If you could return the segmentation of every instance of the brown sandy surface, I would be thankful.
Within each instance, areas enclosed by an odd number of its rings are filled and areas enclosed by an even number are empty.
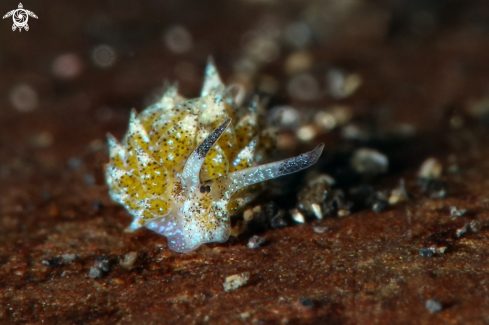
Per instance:
[[[321,1],[187,1],[55,1],[24,3],[25,8],[37,13],[39,19],[29,18],[29,32],[11,32],[11,18],[0,21],[0,323],[7,324],[465,324],[489,324],[489,227],[489,154],[487,124],[488,110],[474,113],[473,107],[489,93],[489,8],[484,1],[397,1],[395,5],[376,2],[350,1],[352,7],[333,6]],[[131,106],[140,109],[153,100],[164,80],[179,80],[183,95],[197,96],[207,55],[213,55],[225,81],[237,81],[236,62],[251,55],[242,49],[250,30],[272,21],[282,31],[295,21],[308,21],[314,34],[306,49],[313,59],[307,72],[316,79],[322,91],[314,100],[296,99],[286,90],[290,77],[283,68],[294,47],[279,41],[277,54],[259,63],[259,70],[246,80],[252,86],[271,78],[277,86],[269,106],[289,104],[307,113],[337,103],[351,106],[358,121],[370,121],[375,131],[400,129],[400,125],[409,125],[415,134],[407,140],[395,141],[388,137],[360,142],[343,139],[338,129],[282,153],[286,157],[324,141],[328,146],[315,169],[342,178],[342,154],[360,146],[376,147],[390,158],[390,173],[364,182],[379,190],[392,190],[402,177],[413,198],[377,213],[363,206],[344,218],[335,217],[295,224],[259,233],[267,242],[256,250],[246,247],[251,231],[222,244],[210,244],[184,255],[168,250],[165,238],[144,229],[131,234],[124,232],[132,217],[108,198],[102,164],[108,161],[104,134],[109,131],[120,138],[125,131]],[[416,183],[417,168],[428,157],[437,157],[445,167],[446,197],[435,199],[424,193]],[[360,74],[364,80],[358,91],[346,99],[335,99],[324,92],[326,71],[335,65]],[[183,54],[173,53],[163,41],[165,30],[179,24],[192,35],[192,47]],[[69,79],[52,71],[55,59],[71,52],[81,65]],[[250,281],[232,292],[223,291],[225,277],[249,271]],[[98,66],[92,52],[99,45],[111,46],[114,62],[107,67]],[[476,219],[483,229],[457,237],[456,230]],[[446,253],[422,258],[420,248],[447,247]],[[429,299],[441,300],[442,310],[433,314],[424,306]],[[464,217],[449,217],[452,205],[468,211]],[[345,192],[363,181],[357,179],[338,184]],[[280,207],[291,208],[285,201],[296,198],[294,193],[276,199]],[[14,9],[16,2],[1,2],[1,13]],[[120,262],[130,253],[138,258],[129,266]],[[323,233],[314,232],[315,225],[330,227]],[[91,268],[97,268],[98,277],[89,277]]]

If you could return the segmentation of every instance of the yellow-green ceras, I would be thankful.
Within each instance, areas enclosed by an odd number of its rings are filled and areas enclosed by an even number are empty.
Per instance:
[[[260,105],[255,101],[248,107],[241,107],[241,100],[233,95],[233,89],[224,86],[213,63],[208,62],[201,96],[195,99],[185,99],[179,95],[175,86],[169,87],[161,99],[138,114],[134,109],[131,113],[128,130],[121,144],[108,133],[110,161],[106,166],[106,178],[111,198],[125,207],[134,218],[130,226],[133,231],[144,226],[167,237],[169,248],[178,252],[187,252],[195,249],[204,243],[225,242],[230,234],[230,216],[253,199],[257,192],[251,185],[304,169],[315,163],[322,152],[322,144],[310,152],[281,161],[258,165],[271,141],[270,133],[262,126],[264,119],[260,117]]]

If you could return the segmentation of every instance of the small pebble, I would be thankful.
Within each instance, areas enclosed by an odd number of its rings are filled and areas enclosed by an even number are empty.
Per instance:
[[[328,229],[329,231],[329,228],[324,226],[313,226],[313,229],[315,233],[317,233],[321,234],[327,231]]]
[[[332,207],[334,207],[335,204],[337,208],[337,215],[340,217],[346,217],[350,215],[351,213],[350,209],[352,204],[344,202],[342,198],[341,197],[337,195],[338,196],[335,196],[331,202]]]
[[[436,247],[435,251],[437,255],[438,254],[444,254],[446,252],[447,248],[446,246],[441,246],[443,247]]]
[[[314,302],[312,298],[308,297],[303,297],[299,299],[299,304],[302,308],[309,309],[313,308],[314,306]]]
[[[333,186],[336,182],[336,180],[331,176],[327,174],[320,174],[313,179],[309,181],[308,180],[308,185],[311,186],[315,185],[319,183],[326,183],[330,186]]]
[[[265,238],[257,236],[254,236],[250,238],[247,244],[247,247],[251,249],[254,249],[259,247],[265,242]]]
[[[331,190],[330,183],[335,181],[329,176],[325,174],[321,174],[308,181],[307,185],[297,194],[298,200],[298,208],[305,212],[309,215],[314,215],[317,219],[322,219],[325,214],[325,210],[322,208],[324,201],[328,198],[328,194]]]
[[[100,269],[96,267],[91,267],[90,270],[88,277],[93,279],[94,278],[100,278],[102,275],[102,273]]]
[[[130,270],[133,268],[138,256],[137,252],[130,252],[125,255],[123,260],[120,261],[120,265],[125,268],[129,270]]]
[[[350,161],[351,166],[357,173],[370,176],[376,176],[380,174],[385,173],[388,171],[389,162],[388,157],[374,149],[364,148],[360,148],[355,151]]]
[[[314,126],[312,125],[304,125],[297,130],[297,135],[298,139],[304,142],[306,142],[310,141],[316,137],[317,133],[317,132]]]
[[[245,273],[237,274],[226,277],[225,282],[223,285],[225,293],[226,292],[232,291],[242,286],[248,282],[250,276],[249,272],[243,272]]]
[[[62,264],[59,258],[52,258],[50,259],[46,259],[42,260],[41,264],[48,266],[59,266],[64,265]]]
[[[392,190],[391,194],[388,200],[389,204],[393,205],[408,200],[409,198],[408,194],[405,188],[405,184],[403,178],[402,180],[401,178],[399,187],[396,189]]]
[[[382,200],[377,200],[379,201],[374,202],[372,206],[372,210],[375,212],[380,212],[384,210],[387,206],[388,205],[386,201]]]
[[[423,178],[419,178],[418,181],[418,185],[420,185],[423,193],[429,193],[430,198],[436,199],[445,197],[447,193],[447,187],[446,182],[442,181],[442,180]]]
[[[438,199],[446,197],[446,195],[447,193],[445,188],[443,188],[435,192],[434,192],[429,196],[434,199]]]
[[[330,131],[337,127],[343,126],[345,124],[350,120],[353,114],[351,112],[351,108],[347,106],[334,106],[325,111],[321,111],[317,112],[313,119],[313,121],[320,131],[324,132]]]
[[[350,123],[341,128],[341,133],[342,137],[348,140],[366,142],[371,140],[373,136],[371,131],[363,125],[359,125],[354,123]]]
[[[418,183],[421,187],[424,193],[429,193],[431,198],[436,199],[445,197],[447,193],[446,183],[438,178],[442,177],[443,167],[439,161],[435,158],[432,157],[425,160],[422,164],[418,173]]]
[[[74,254],[64,254],[61,256],[64,261],[67,262],[71,262],[75,260],[76,259],[76,255]]]
[[[253,208],[252,210],[254,215],[258,215],[261,214],[262,209],[261,205],[258,205],[254,207]]]
[[[331,131],[332,130],[337,126],[337,122],[333,114],[329,112],[321,111],[320,111],[315,115],[314,119],[314,123],[321,128],[327,131]]]
[[[425,306],[428,311],[433,314],[434,313],[441,311],[443,309],[442,305],[442,301],[441,301],[434,299],[429,299],[431,300],[427,300]]]
[[[296,209],[291,209],[290,212],[291,215],[295,222],[296,221],[298,223],[304,223],[305,221],[304,215]]]
[[[284,218],[284,213],[282,209],[276,216],[271,219],[270,224],[272,228],[282,228],[287,226],[287,223]]]
[[[352,119],[354,115],[353,111],[351,107],[346,105],[335,105],[331,107],[330,106],[329,110],[333,115],[338,126],[342,126],[349,122]]]
[[[419,253],[421,257],[433,257],[433,256],[435,253],[435,249],[433,247],[429,247],[429,248],[424,247],[419,250]]]
[[[456,206],[452,206],[451,208],[450,206],[450,215],[453,217],[461,217],[465,215],[467,211],[466,209],[460,209]]]
[[[344,71],[340,69],[333,68],[329,70],[326,77],[328,84],[329,88],[329,92],[332,97],[339,99],[348,97],[354,93],[358,89],[362,83],[362,77],[358,74],[349,74]]]
[[[471,231],[475,233],[479,232],[481,228],[481,223],[476,220],[472,220],[470,223],[470,227]]]
[[[463,235],[467,233],[469,227],[469,223],[466,222],[462,227],[456,230],[456,236],[459,238],[463,236]]]
[[[267,117],[268,122],[272,125],[276,125],[283,128],[295,129],[299,123],[301,116],[298,111],[298,110],[290,106],[275,106],[268,112]]]
[[[98,257],[94,264],[94,267],[96,267],[101,270],[101,271],[106,272],[110,271],[111,265],[111,261],[105,257]]]
[[[248,209],[243,212],[243,218],[245,221],[249,221],[253,219],[253,211],[252,209]]]
[[[442,174],[443,168],[442,164],[436,158],[430,157],[423,162],[418,173],[418,177],[420,178],[433,179],[438,179],[440,178]]]
[[[320,205],[316,203],[312,203],[314,204],[311,204],[311,208],[313,212],[316,217],[317,218],[321,220],[322,218],[323,220],[323,215],[322,210]]]
[[[317,112],[313,119],[315,124],[321,129],[325,131],[330,131],[335,128],[344,125],[352,119],[353,113],[351,107],[343,105],[337,105],[330,107],[325,111],[321,111]]]

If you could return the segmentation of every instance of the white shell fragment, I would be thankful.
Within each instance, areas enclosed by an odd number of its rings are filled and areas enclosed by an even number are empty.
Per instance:
[[[482,227],[481,226],[480,222],[476,220],[472,220],[470,223],[470,228],[472,232],[476,233],[480,231]]]
[[[442,310],[443,310],[443,302],[439,300],[435,299],[430,299],[426,301],[425,306],[428,311],[432,314],[439,312]]]
[[[296,221],[298,223],[303,223],[305,222],[305,218],[303,214],[297,209],[293,209],[291,210],[290,211],[291,215],[295,222]]]
[[[138,256],[137,252],[128,252],[120,262],[120,265],[125,268],[129,270],[130,270],[133,268]]]
[[[462,227],[457,229],[456,232],[456,236],[459,238],[466,234],[469,228],[469,224],[467,221]]]
[[[265,238],[261,237],[254,235],[256,236],[251,237],[248,242],[247,245],[247,247],[251,249],[255,249],[259,247],[265,242]]]
[[[441,163],[440,163],[438,159],[431,157],[430,157],[423,162],[418,173],[418,177],[420,178],[433,179],[439,179],[441,176],[443,171],[443,167]]]
[[[350,163],[352,168],[358,173],[371,176],[375,176],[387,172],[389,163],[388,159],[385,155],[381,153],[376,150],[367,148],[360,148],[355,151],[351,159]]]
[[[405,183],[403,179],[401,179],[398,188],[392,190],[390,195],[388,201],[389,204],[394,205],[405,201],[409,199],[409,196],[405,188]]]
[[[323,215],[322,210],[320,205],[316,203],[312,203],[311,206],[313,212],[317,219],[323,219]]]
[[[244,285],[248,282],[250,276],[249,272],[243,272],[245,273],[237,274],[226,277],[224,284],[223,283],[224,291],[227,292],[232,291]]]

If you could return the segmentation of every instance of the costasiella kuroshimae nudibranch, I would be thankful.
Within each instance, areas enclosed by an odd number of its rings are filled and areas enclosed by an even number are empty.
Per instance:
[[[170,86],[159,101],[138,114],[134,109],[131,113],[128,130],[121,143],[108,133],[110,161],[106,166],[106,177],[110,195],[113,200],[123,205],[134,218],[129,228],[133,230],[145,227],[167,237],[169,249],[179,252],[188,252],[205,243],[226,241],[230,235],[230,217],[251,201],[257,194],[258,188],[256,184],[307,168],[315,163],[323,151],[323,143],[311,151],[285,160],[262,164],[274,142],[273,132],[263,124],[265,119],[259,117],[263,109],[256,99],[247,107],[242,106],[241,96],[235,96],[233,88],[224,86],[211,60],[207,67],[201,96],[195,99],[186,99],[178,94],[176,86]]]

